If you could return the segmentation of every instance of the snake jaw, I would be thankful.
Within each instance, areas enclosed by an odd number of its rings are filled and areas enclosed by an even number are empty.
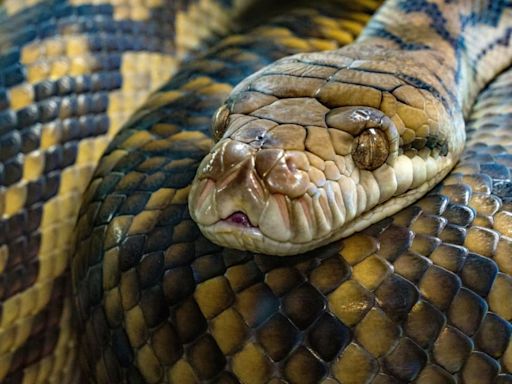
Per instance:
[[[192,188],[190,202],[192,216],[205,236],[215,243],[233,248],[283,256],[301,253],[349,235],[398,211],[404,206],[413,202],[423,195],[449,172],[456,160],[450,154],[446,157],[430,158],[425,164],[425,180],[415,179],[413,168],[419,166],[405,155],[399,155],[392,165],[385,164],[374,172],[356,169],[350,177],[341,175],[338,180],[327,180],[321,187],[313,185],[303,196],[293,199],[281,194],[269,193],[259,206],[259,210],[252,209],[250,204],[234,204],[235,199],[221,207],[214,181],[210,179],[205,179]],[[387,181],[384,188],[373,184],[376,180]],[[367,193],[376,188],[379,193]],[[214,197],[205,197],[209,193]],[[246,212],[252,212],[252,216]],[[210,218],[209,224],[206,219]]]
[[[437,171],[433,177],[415,188],[407,190],[384,201],[365,211],[364,207],[368,202],[367,198],[362,199],[360,190],[352,178],[343,177],[337,182],[328,182],[324,188],[318,188],[317,193],[312,196],[306,194],[300,198],[292,200],[285,198],[283,202],[271,195],[267,204],[268,218],[261,217],[257,226],[241,225],[230,220],[219,220],[210,226],[198,223],[201,231],[208,239],[221,245],[237,249],[283,256],[299,254],[329,243],[357,232],[380,220],[393,214],[415,201],[426,193],[450,171],[456,159],[449,155],[438,164]],[[403,154],[394,166],[403,168]],[[327,205],[332,215],[325,214]],[[287,207],[287,211],[283,212],[284,203]],[[286,226],[288,222],[294,226]]]
[[[423,159],[418,156],[411,159],[396,148],[383,165],[374,170],[364,170],[356,166],[350,153],[337,159],[336,163],[323,162],[319,157],[293,150],[253,148],[244,155],[236,151],[239,162],[230,164],[231,152],[225,148],[250,148],[221,141],[200,169],[190,194],[191,215],[205,236],[214,242],[232,248],[279,255],[287,255],[300,253],[349,235],[397,211],[405,204],[410,203],[423,195],[452,168],[454,161],[450,156],[443,157],[438,154]],[[287,187],[293,187],[293,180],[301,177],[305,180],[300,194],[287,193]],[[210,168],[213,162],[222,168],[224,172]],[[228,154],[228,161],[222,158]],[[274,177],[274,184],[268,181]],[[391,138],[397,143],[399,139]]]

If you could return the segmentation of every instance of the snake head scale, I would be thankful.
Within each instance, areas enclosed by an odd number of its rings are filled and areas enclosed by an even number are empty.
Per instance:
[[[205,236],[214,242],[228,247],[275,255],[291,255],[304,252],[346,236],[392,214],[422,196],[450,170],[455,162],[438,122],[450,120],[440,103],[428,93],[422,93],[396,78],[396,83],[409,92],[416,92],[436,113],[415,130],[406,127],[404,123],[420,119],[405,108],[392,110],[387,104],[397,103],[392,94],[381,92],[379,104],[373,103],[370,87],[351,88],[344,83],[335,83],[336,88],[329,88],[334,81],[332,68],[316,65],[311,57],[291,57],[277,62],[250,77],[236,87],[227,101],[213,117],[212,127],[215,144],[200,165],[189,196],[189,208],[192,216]],[[353,70],[353,78],[359,74]]]

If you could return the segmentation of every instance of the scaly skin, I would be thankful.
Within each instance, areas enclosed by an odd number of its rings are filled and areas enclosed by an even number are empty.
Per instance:
[[[39,0],[4,0],[0,7],[0,338],[0,383],[65,383],[75,380],[78,374],[75,333],[71,319],[72,308],[69,285],[69,265],[73,244],[73,231],[83,193],[102,153],[120,128],[153,91],[165,82],[177,68],[178,61],[206,36],[225,31],[231,19],[245,1],[239,1],[231,11],[218,2],[161,0],[140,2],[127,0],[67,0],[61,1]],[[205,20],[199,25],[197,19]]]
[[[233,248],[275,255],[293,255],[310,250],[361,230],[412,203],[437,184],[455,165],[463,149],[465,138],[464,120],[475,97],[487,82],[511,63],[510,33],[512,10],[505,5],[467,1],[410,2],[397,0],[386,2],[356,43],[336,51],[301,54],[280,60],[246,79],[234,89],[214,123],[220,138],[199,168],[189,199],[192,216],[205,236],[218,244]],[[373,157],[381,156],[383,160],[369,168],[357,162],[356,148],[368,131],[377,129],[385,137],[379,149],[366,142],[365,152],[374,151]],[[500,56],[495,60],[487,47],[500,44]]]
[[[348,40],[367,16],[337,8],[290,15],[245,35],[231,36],[182,69],[177,76],[152,99],[167,101],[166,105],[150,104],[113,140],[89,186],[79,220],[77,250],[73,258],[74,296],[80,321],[81,341],[91,375],[100,383],[129,381],[184,383],[302,383],[343,384],[347,383],[502,384],[511,382],[512,356],[511,338],[512,302],[510,218],[511,158],[510,72],[484,91],[468,120],[468,141],[459,166],[436,189],[413,205],[357,234],[299,256],[275,257],[221,247],[209,242],[190,218],[187,199],[193,177],[211,142],[207,134],[210,117],[240,79],[283,54],[332,48],[333,36],[342,44]]]
[[[105,0],[31,1],[5,0],[0,15],[0,116],[0,286],[2,295],[0,313],[0,382],[5,383],[63,383],[77,380],[75,329],[71,324],[71,301],[75,303],[86,373],[80,382],[240,382],[301,383],[392,382],[498,384],[511,382],[512,350],[510,346],[511,294],[510,116],[510,74],[501,77],[481,98],[471,118],[470,130],[474,130],[462,163],[436,192],[395,216],[345,240],[300,257],[274,258],[217,247],[201,236],[190,219],[186,202],[191,179],[211,142],[204,134],[209,116],[236,83],[251,72],[285,54],[335,48],[352,40],[377,4],[371,1],[349,2],[329,10],[300,12],[252,32],[249,36],[233,35],[200,60],[188,63],[170,84],[152,97],[119,135],[115,134],[141,100],[174,69],[174,58],[196,44],[208,29],[230,19],[229,1],[168,2],[160,0]],[[100,155],[114,135],[116,139],[108,147],[86,195],[78,226],[78,246],[73,260],[74,298],[67,291],[69,250],[80,196]],[[508,40],[498,38],[476,62],[496,62],[502,59]],[[475,81],[484,83],[492,71],[480,70]],[[486,40],[470,42],[474,50]],[[49,5],[59,5],[57,13]]]
[[[230,341],[231,335],[240,338],[237,315],[232,332],[220,322],[218,329],[228,343],[221,347],[227,356],[221,355],[219,347],[205,331],[205,319],[191,297],[195,288],[188,264],[202,254],[211,262],[201,263],[198,279],[205,282],[215,275],[213,285],[206,284],[204,292],[211,292],[213,296],[205,298],[204,303],[233,298],[232,293],[227,297],[215,289],[228,287],[221,276],[226,267],[218,268],[224,256],[217,256],[219,248],[203,238],[190,218],[186,201],[191,182],[201,158],[208,152],[212,142],[207,135],[211,116],[237,83],[270,62],[288,54],[321,49],[332,49],[352,42],[378,5],[376,1],[348,3],[341,7],[291,12],[247,33],[229,36],[197,59],[187,63],[173,79],[150,99],[139,114],[115,138],[101,160],[85,196],[77,227],[77,247],[72,261],[75,303],[79,314],[79,326],[85,366],[98,383],[124,382],[131,378],[149,382],[188,383],[202,381],[225,382],[233,375],[223,371],[225,362],[237,347]],[[233,319],[233,312],[229,311],[225,320]],[[235,260],[243,256],[234,252]],[[104,341],[98,344],[96,334]],[[89,287],[99,288],[94,293]],[[148,251],[154,256],[145,257]]]

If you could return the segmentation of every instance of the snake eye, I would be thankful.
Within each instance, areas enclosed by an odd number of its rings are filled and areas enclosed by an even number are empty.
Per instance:
[[[212,136],[215,142],[219,141],[225,133],[230,112],[229,108],[224,104],[216,111],[212,119],[211,128]]]
[[[379,129],[372,128],[363,131],[355,140],[352,152],[352,157],[357,166],[362,169],[369,170],[374,170],[382,165],[388,157],[389,153],[389,143],[384,132]]]

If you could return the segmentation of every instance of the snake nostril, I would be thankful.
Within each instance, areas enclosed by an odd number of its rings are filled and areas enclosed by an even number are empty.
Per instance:
[[[252,146],[259,149],[265,145],[267,141],[267,136],[264,134],[260,134],[255,137],[255,139],[249,144]]]

